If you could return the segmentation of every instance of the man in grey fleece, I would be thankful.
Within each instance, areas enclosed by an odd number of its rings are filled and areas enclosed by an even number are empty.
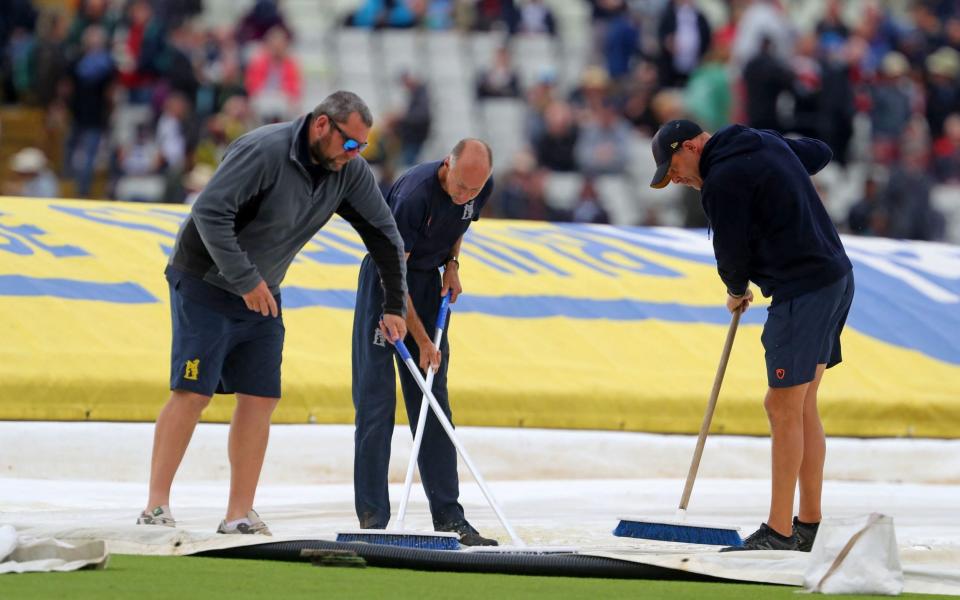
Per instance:
[[[365,161],[355,159],[364,148],[373,119],[364,101],[351,92],[339,91],[326,98],[311,113],[292,122],[263,126],[241,137],[232,144],[180,230],[165,273],[170,286],[173,333],[170,398],[156,420],[148,504],[137,523],[176,526],[168,504],[172,482],[202,411],[214,393],[236,393],[237,405],[230,428],[228,450],[231,467],[230,500],[218,533],[271,533],[252,507],[267,444],[271,415],[280,398],[280,368],[284,335],[279,287],[297,253],[336,212],[358,231],[378,267],[384,291],[383,315],[380,325],[387,340],[402,339],[406,333],[405,317],[406,295],[404,248],[394,220]]]

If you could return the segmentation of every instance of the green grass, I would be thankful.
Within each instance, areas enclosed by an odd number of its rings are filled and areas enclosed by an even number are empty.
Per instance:
[[[16,575],[0,575],[0,599],[30,600],[35,599],[174,599],[201,598],[205,600],[259,598],[282,600],[297,598],[327,599],[334,598],[415,598],[425,600],[435,598],[495,598],[500,599],[529,598],[588,598],[595,600],[614,598],[649,598],[731,600],[750,598],[797,600],[796,588],[765,585],[624,580],[428,572],[377,568],[315,567],[307,563],[296,563],[210,558],[113,555],[106,570],[63,573],[35,573]],[[931,600],[939,596],[904,595],[904,597]],[[849,596],[861,600],[872,596]]]

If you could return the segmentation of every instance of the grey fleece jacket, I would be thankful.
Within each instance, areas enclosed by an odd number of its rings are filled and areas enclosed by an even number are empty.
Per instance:
[[[378,267],[385,290],[384,312],[404,316],[406,311],[406,292],[404,247],[391,212],[385,202],[365,161],[359,157],[349,162],[338,172],[330,172],[315,188],[310,175],[297,159],[298,137],[308,115],[295,121],[264,126],[247,133],[232,143],[211,180],[197,200],[178,234],[169,262],[170,267],[198,277],[212,285],[238,295],[252,291],[263,279],[275,295],[296,254],[336,212],[357,230]]]

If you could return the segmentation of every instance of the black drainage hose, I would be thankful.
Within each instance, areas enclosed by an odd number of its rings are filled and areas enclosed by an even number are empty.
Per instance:
[[[199,552],[192,556],[290,561],[310,561],[308,557],[300,556],[303,549],[353,551],[371,566],[436,571],[494,573],[524,575],[559,576],[690,581],[729,581],[723,579],[686,571],[607,558],[582,555],[572,553],[552,554],[444,551],[407,548],[385,545],[353,542],[345,543],[320,540],[285,541]]]

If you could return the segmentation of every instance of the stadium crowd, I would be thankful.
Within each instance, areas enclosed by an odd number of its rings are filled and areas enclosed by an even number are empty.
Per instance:
[[[857,234],[928,240],[944,239],[947,223],[930,202],[934,185],[960,184],[960,3],[955,0],[913,0],[892,11],[888,2],[865,0],[855,22],[846,19],[842,0],[828,0],[812,28],[797,29],[781,0],[719,0],[727,19],[717,24],[695,0],[589,0],[591,59],[574,86],[566,86],[547,68],[533,81],[523,81],[514,65],[510,40],[527,35],[563,37],[552,7],[541,0],[363,0],[339,21],[340,26],[371,29],[416,28],[503,32],[505,42],[489,67],[475,74],[477,98],[521,98],[527,103],[526,150],[511,158],[497,178],[496,194],[488,209],[495,217],[603,223],[610,219],[593,178],[627,172],[628,162],[652,159],[625,153],[632,135],[651,136],[662,122],[685,115],[711,131],[734,122],[825,140],[841,170],[858,161],[870,164],[861,196],[839,227]],[[62,152],[24,147],[10,157],[2,193],[14,195],[96,197],[140,201],[191,202],[206,184],[228,144],[260,124],[288,120],[312,108],[316,98],[304,98],[304,68],[294,49],[296,32],[278,0],[257,0],[229,27],[202,26],[203,0],[77,0],[58,10],[37,7],[32,0],[5,0],[0,22],[0,101],[5,106],[32,106],[44,110],[45,127],[64,132]],[[429,84],[410,72],[402,80],[408,98],[404,110],[377,116],[378,126],[365,157],[376,166],[384,186],[417,159],[430,135],[434,112]],[[546,198],[546,174],[571,171],[585,176],[575,206],[559,210]],[[704,225],[698,204],[690,201],[684,225]],[[857,121],[869,124],[862,152],[854,144]],[[135,107],[136,121],[117,123],[119,107]],[[657,214],[649,211],[638,224],[659,224]]]

